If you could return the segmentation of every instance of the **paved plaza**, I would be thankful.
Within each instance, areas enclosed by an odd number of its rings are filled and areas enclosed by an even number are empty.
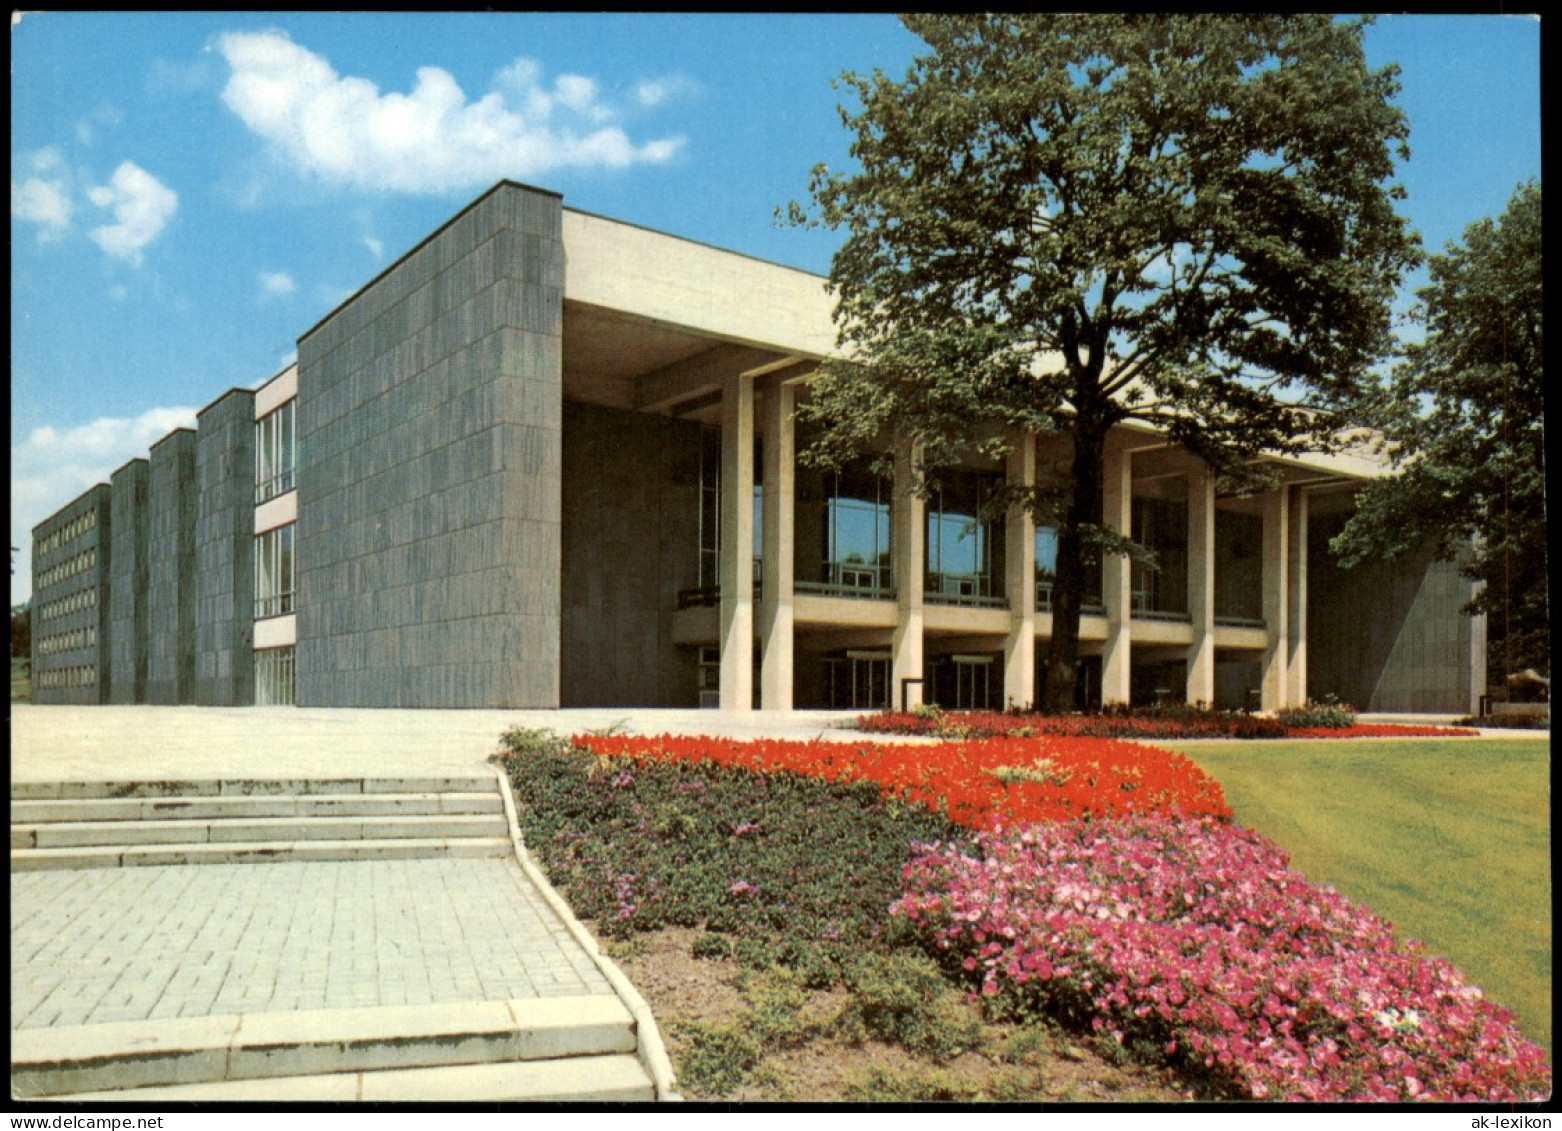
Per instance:
[[[12,877],[12,1028],[251,1013],[610,994],[608,982],[512,860],[502,859],[411,860],[195,865],[15,873]]]
[[[857,712],[759,712],[735,714],[706,710],[577,709],[556,711],[154,707],[150,706],[45,706],[12,703],[12,777],[14,781],[135,780],[273,777],[425,776],[470,773],[483,767],[510,727],[545,728],[567,734],[618,727],[629,733],[714,734],[744,737],[861,739],[839,727],[856,716]]]

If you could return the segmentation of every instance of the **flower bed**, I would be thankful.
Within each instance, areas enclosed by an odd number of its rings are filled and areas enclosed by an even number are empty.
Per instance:
[[[997,738],[924,744],[809,742],[774,740],[743,741],[706,737],[580,736],[572,740],[576,746],[602,756],[676,763],[708,763],[762,773],[789,772],[833,782],[870,781],[888,796],[938,812],[967,828],[983,829],[996,820],[1009,823],[1067,820],[1083,816],[1112,817],[1171,810],[1228,820],[1230,812],[1219,784],[1182,755],[1142,745],[1099,738]]]
[[[980,835],[975,846],[932,846],[906,867],[906,893],[892,911],[919,927],[953,965],[980,977],[983,995],[1012,1012],[1046,1011],[1084,1021],[1128,1045],[1180,1058],[1238,1097],[1304,1100],[1403,1099],[1519,1102],[1549,1096],[1550,1072],[1543,1051],[1520,1035],[1509,1012],[1487,1002],[1450,964],[1395,941],[1391,927],[1367,910],[1289,870],[1284,853],[1256,834],[1228,824],[1142,815],[1116,822],[1078,821]]]
[[[1469,736],[1478,733],[1470,729],[1396,724],[1355,724],[1348,726],[1292,726],[1280,718],[1190,707],[1170,707],[1128,711],[1119,709],[1096,714],[1052,716],[1034,714],[965,711],[945,712],[934,708],[908,712],[887,711],[858,717],[853,726],[865,732],[968,739],[1002,737],[1067,736],[1072,737],[1188,739],[1211,738],[1248,739]]]

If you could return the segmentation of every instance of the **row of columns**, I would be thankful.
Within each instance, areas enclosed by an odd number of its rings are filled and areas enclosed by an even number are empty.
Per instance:
[[[792,709],[796,379],[778,375],[732,374],[724,382],[721,413],[720,706],[725,711],[747,711],[754,705],[753,643],[756,617],[751,576],[756,392],[763,392],[765,438],[761,543],[760,654],[760,707],[766,710]],[[1262,710],[1271,711],[1306,699],[1307,493],[1283,485],[1263,495],[1263,613],[1266,629],[1261,681]],[[926,531],[925,503],[913,490],[913,454],[895,461],[890,547],[898,610],[891,645],[892,703],[909,707],[923,703],[924,572]],[[1193,637],[1187,651],[1187,701],[1210,703],[1215,700],[1215,482],[1202,463],[1190,471],[1188,487],[1189,613]],[[1029,511],[1015,510],[1006,526],[1006,591],[1009,596],[1009,627],[1004,646],[1004,696],[1007,703],[1036,703],[1035,525]],[[1132,647],[1132,565],[1127,557],[1113,556],[1105,564],[1103,594],[1109,630],[1103,650],[1102,697],[1105,702],[1129,702]],[[1132,451],[1122,434],[1112,434],[1105,448],[1104,519],[1108,528],[1126,536],[1132,530]],[[1033,488],[1037,472],[1035,444],[1013,434],[1005,472],[1011,485]]]

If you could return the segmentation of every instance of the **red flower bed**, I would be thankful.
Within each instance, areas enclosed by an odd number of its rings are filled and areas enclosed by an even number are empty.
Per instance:
[[[1345,727],[1292,727],[1275,717],[1189,708],[1172,708],[1134,713],[1110,713],[1055,716],[968,711],[882,712],[857,718],[855,728],[866,732],[971,739],[981,738],[1051,736],[1182,739],[1215,738],[1243,739],[1473,736],[1479,732],[1461,728],[1391,724],[1356,724]]]
[[[917,744],[847,744],[821,741],[737,740],[699,736],[576,736],[571,742],[598,755],[664,762],[705,762],[757,772],[790,772],[832,781],[871,781],[891,796],[946,814],[953,821],[978,830],[994,822],[1024,823],[1174,811],[1229,820],[1230,812],[1219,784],[1183,756],[1144,745],[1090,738],[994,739]]]
[[[1473,729],[1401,724],[1358,724],[1342,728],[1293,728],[1287,730],[1285,737],[1295,739],[1324,738],[1389,738],[1477,736],[1479,732]]]

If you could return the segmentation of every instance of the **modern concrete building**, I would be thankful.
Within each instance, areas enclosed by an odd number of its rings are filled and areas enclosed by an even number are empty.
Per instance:
[[[904,452],[892,481],[855,466],[830,475],[799,464],[795,408],[834,341],[830,302],[820,277],[566,208],[558,194],[500,182],[300,337],[297,362],[254,391],[232,389],[163,441],[34,529],[37,701],[417,707],[720,706],[726,709],[1031,704],[1050,629],[1052,533],[1020,512],[984,518],[983,499],[1005,480],[1025,484],[1068,455],[1068,438],[1017,436],[1004,466],[972,462],[926,501],[911,494]],[[1258,497],[1222,497],[1206,467],[1153,432],[1121,428],[1110,437],[1105,521],[1157,550],[1157,570],[1109,560],[1083,621],[1079,697],[1090,702],[1167,698],[1270,709],[1330,693],[1369,711],[1470,711],[1485,681],[1483,625],[1459,612],[1470,590],[1451,565],[1421,560],[1342,573],[1326,547],[1374,463],[1341,456],[1277,461],[1278,487]]]

